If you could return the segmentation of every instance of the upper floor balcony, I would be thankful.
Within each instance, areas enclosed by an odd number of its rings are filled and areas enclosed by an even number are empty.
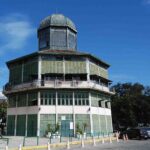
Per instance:
[[[33,81],[16,85],[11,85],[8,83],[3,87],[3,91],[6,95],[7,94],[20,91],[30,90],[39,88],[44,89],[48,89],[46,88],[53,89],[92,89],[102,91],[110,94],[114,94],[114,91],[110,90],[109,86],[92,81],[93,80],[87,81],[82,81],[74,80],[70,81],[58,80],[35,80]]]

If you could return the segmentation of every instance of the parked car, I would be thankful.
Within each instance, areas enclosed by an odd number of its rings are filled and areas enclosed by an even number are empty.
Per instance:
[[[143,139],[147,139],[149,136],[148,137],[148,133],[146,129],[147,128],[143,128],[137,127],[139,128],[130,128],[125,131],[124,131],[120,134],[120,138],[123,138],[123,135],[127,134],[129,139],[141,139],[139,140]]]
[[[148,138],[150,138],[150,127],[145,127],[146,133],[147,131]]]

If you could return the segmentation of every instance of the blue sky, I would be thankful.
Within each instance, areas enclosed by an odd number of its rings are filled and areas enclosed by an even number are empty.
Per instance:
[[[0,0],[0,90],[8,80],[8,71],[5,62],[11,59],[37,51],[37,35],[36,31],[41,20],[45,17],[54,13],[61,13],[70,18],[71,18],[76,25],[78,32],[78,50],[91,53],[99,57],[110,64],[109,75],[110,79],[115,83],[120,82],[139,82],[145,85],[150,85],[150,0],[12,0]]]

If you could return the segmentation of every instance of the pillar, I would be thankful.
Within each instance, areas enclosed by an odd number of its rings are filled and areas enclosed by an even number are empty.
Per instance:
[[[73,120],[74,132],[74,136],[76,132],[76,128],[75,115],[75,97],[74,90],[72,94],[74,95],[72,95],[73,97]]]
[[[40,136],[40,108],[41,110],[40,105],[40,91],[38,91],[38,108],[37,121],[37,136]]]
[[[28,115],[26,113],[26,118],[25,131],[25,136],[27,136],[27,131],[28,119]]]
[[[56,125],[58,121],[58,118],[57,108],[58,104],[58,91],[56,91],[56,98],[55,107],[55,111],[56,117],[55,115],[56,119]]]
[[[22,70],[21,75],[22,73],[21,81],[23,84],[23,80],[24,68],[24,63],[22,63]]]
[[[89,64],[89,60],[90,59],[86,58],[86,67],[87,77],[87,81],[90,81],[90,73]]]
[[[14,136],[16,136],[17,124],[17,113],[15,113],[15,125],[14,132]],[[18,106],[18,94],[16,97],[16,110]]]
[[[106,131],[108,135],[108,125],[107,118],[106,109],[106,105],[104,109],[105,111],[105,117],[106,127]],[[105,101],[104,100],[104,102],[105,102]]]
[[[17,126],[17,113],[15,116],[15,125],[14,132],[14,136],[16,136]]]
[[[42,61],[41,56],[38,56],[38,80],[41,81],[41,63]]]
[[[90,111],[89,109],[90,115],[90,120],[91,130],[91,134],[93,134],[93,121],[92,116],[91,103],[91,93],[89,91],[89,104],[90,108],[89,106]]]

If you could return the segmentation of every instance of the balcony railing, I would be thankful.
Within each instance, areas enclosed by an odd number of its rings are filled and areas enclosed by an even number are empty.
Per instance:
[[[86,89],[96,89],[102,91],[108,92],[113,94],[115,92],[111,91],[110,91],[109,87],[92,81],[79,81],[75,80],[71,81],[53,80],[34,80],[34,81],[26,83],[24,83],[17,85],[13,85],[13,86],[9,84],[6,84],[3,89],[3,91],[7,93],[8,92],[24,90],[32,89],[37,88],[59,88],[66,89],[68,88],[72,89],[70,88]]]

